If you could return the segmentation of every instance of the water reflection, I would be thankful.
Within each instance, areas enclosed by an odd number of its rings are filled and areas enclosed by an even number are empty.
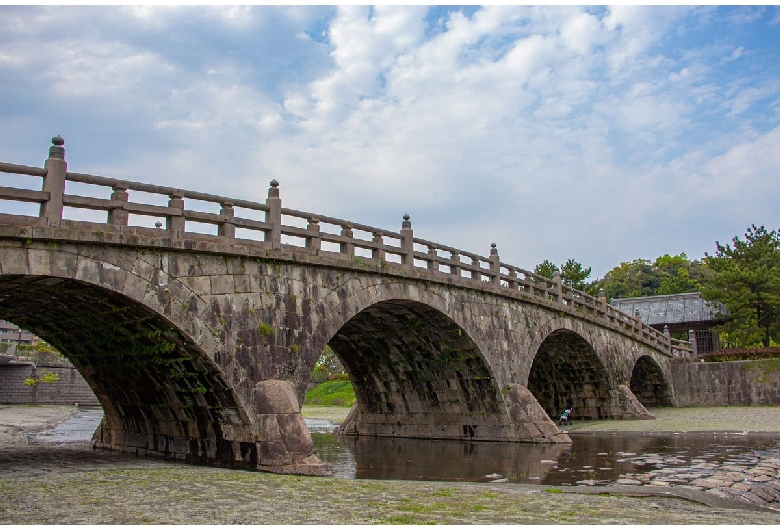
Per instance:
[[[778,451],[777,438],[771,435],[703,434],[680,434],[656,435],[572,433],[572,445],[482,442],[341,436],[316,431],[312,436],[320,457],[330,465],[336,476],[344,478],[488,482],[499,476],[508,478],[510,482],[551,485],[600,484],[614,482],[623,474],[640,472],[663,467],[682,467],[697,462],[724,463],[747,453],[764,450]]]
[[[573,444],[532,444],[342,436],[332,434],[335,425],[329,421],[306,419],[319,457],[329,464],[335,475],[344,478],[489,482],[498,475],[508,478],[510,482],[552,485],[599,484],[613,482],[625,474],[641,473],[661,468],[698,467],[712,467],[718,464],[741,463],[744,455],[780,455],[780,445],[776,434],[688,433],[649,435],[629,433],[569,433]],[[78,413],[55,428],[27,434],[30,442],[45,443],[82,442],[90,439],[103,416],[101,409],[81,409]]]

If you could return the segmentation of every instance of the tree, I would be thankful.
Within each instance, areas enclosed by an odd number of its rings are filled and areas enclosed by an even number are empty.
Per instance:
[[[37,378],[34,370],[32,377],[28,378],[23,381],[24,386],[32,387],[32,396],[33,404],[37,404],[37,388],[40,383],[49,384],[60,381],[60,376],[56,373],[48,371],[43,375]]]
[[[318,360],[315,366],[312,376],[312,380],[320,382],[327,380],[334,375],[345,374],[346,372],[340,360],[333,350],[328,346],[326,345],[323,353]]]
[[[768,232],[764,226],[751,225],[746,232],[744,241],[737,236],[732,239],[732,244],[722,245],[716,241],[717,252],[714,256],[705,255],[704,263],[713,273],[713,277],[702,287],[702,295],[706,300],[722,302],[730,313],[730,319],[719,328],[728,334],[729,340],[737,346],[752,346],[762,344],[765,348],[780,340],[780,238],[775,230]]]
[[[566,263],[562,264],[560,271],[561,277],[564,283],[577,290],[585,291],[588,286],[587,279],[591,273],[591,267],[585,268],[578,262],[570,258]]]
[[[534,273],[547,278],[553,278],[557,271],[560,275],[563,283],[575,289],[585,291],[589,286],[588,282],[584,281],[591,275],[591,267],[583,268],[582,264],[570,258],[563,264],[559,267],[549,260],[545,260],[534,268]]]
[[[699,260],[690,260],[684,252],[675,256],[665,255],[657,258],[653,264],[653,268],[657,271],[660,281],[655,293],[659,295],[692,292],[697,292],[701,290],[702,282],[706,280],[710,272]]]
[[[647,296],[655,294],[660,284],[660,277],[649,260],[637,259],[630,262],[623,262],[608,272],[600,283],[605,292],[607,299]]]
[[[534,273],[541,276],[552,279],[555,273],[556,272],[561,272],[557,265],[552,262],[548,260],[544,260],[543,262],[537,265],[534,269]]]

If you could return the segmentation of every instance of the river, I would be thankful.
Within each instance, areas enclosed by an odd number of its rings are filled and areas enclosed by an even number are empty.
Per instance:
[[[552,485],[603,484],[615,482],[622,476],[665,468],[738,464],[753,455],[780,454],[780,447],[776,433],[672,433],[647,435],[640,433],[570,433],[573,444],[533,444],[339,436],[331,434],[336,425],[326,420],[306,419],[318,456],[329,464],[335,476],[351,479],[384,479],[487,482],[498,480],[511,482]],[[102,417],[101,409],[83,409],[68,420],[52,429],[28,434],[30,441],[48,443],[79,442],[90,439]]]

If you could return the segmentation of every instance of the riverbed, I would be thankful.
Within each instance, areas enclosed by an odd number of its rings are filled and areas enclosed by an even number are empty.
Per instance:
[[[320,455],[338,470],[332,479],[278,476],[189,466],[88,450],[88,442],[74,442],[75,430],[91,436],[89,421],[99,421],[100,411],[79,411],[65,429],[62,423],[30,429],[35,419],[28,419],[19,445],[0,444],[0,473],[2,477],[0,515],[1,522],[78,523],[227,523],[278,522],[299,523],[434,522],[457,523],[573,523],[588,524],[645,523],[769,523],[778,516],[749,511],[750,506],[772,509],[771,502],[732,497],[721,491],[745,491],[748,481],[732,482],[734,476],[758,478],[761,487],[776,485],[780,472],[780,459],[775,466],[769,453],[780,429],[771,434],[742,431],[745,411],[722,409],[711,413],[722,420],[720,432],[707,434],[722,448],[713,451],[681,444],[691,433],[664,433],[673,442],[668,450],[645,444],[635,450],[625,443],[640,443],[646,430],[606,435],[603,430],[597,433],[573,432],[572,454],[510,456],[515,468],[482,458],[486,445],[453,453],[455,459],[466,459],[478,473],[425,480],[417,476],[396,480],[360,480],[364,468],[388,466],[380,462],[412,460],[401,466],[413,471],[426,468],[425,460],[400,446],[379,459],[350,451],[348,439],[346,452],[335,452],[348,463],[340,468],[327,451],[342,443],[331,435],[323,446],[316,439],[330,428],[326,420],[309,420]],[[605,448],[594,455],[605,460],[598,467],[579,461],[578,440]],[[9,427],[9,417],[35,416],[29,410],[0,409],[0,430]],[[559,480],[561,487],[544,484],[557,473],[565,475],[569,469],[583,470],[582,478]],[[620,493],[620,497],[588,497],[588,501],[574,492]],[[188,483],[198,486],[184,504],[177,504]],[[765,414],[767,428],[777,428],[771,411]],[[644,503],[626,496],[654,495]],[[672,481],[675,475],[685,475],[686,483]],[[56,415],[49,410],[43,416],[48,423]],[[351,466],[354,478],[341,478]],[[605,473],[620,469],[617,480]],[[709,416],[706,409],[699,409],[696,416]],[[285,494],[296,500],[292,505],[284,501]],[[229,496],[219,495],[224,488],[231,490]],[[530,470],[521,467],[534,459]],[[662,426],[663,420],[647,425]],[[682,499],[696,500],[701,506]]]

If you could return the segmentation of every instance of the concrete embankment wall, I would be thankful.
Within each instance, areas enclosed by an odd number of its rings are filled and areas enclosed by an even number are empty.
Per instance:
[[[98,406],[99,402],[87,383],[74,367],[61,365],[45,366],[41,365],[36,367],[32,364],[10,363],[0,365],[0,403],[9,404],[68,404],[79,403],[79,405]],[[23,385],[26,378],[39,377],[48,372],[59,374],[60,380],[52,383],[40,383],[34,391],[32,387]]]
[[[780,405],[780,364],[774,360],[764,361],[699,362],[685,362],[679,361],[672,364],[672,376],[678,407],[697,406]]]

